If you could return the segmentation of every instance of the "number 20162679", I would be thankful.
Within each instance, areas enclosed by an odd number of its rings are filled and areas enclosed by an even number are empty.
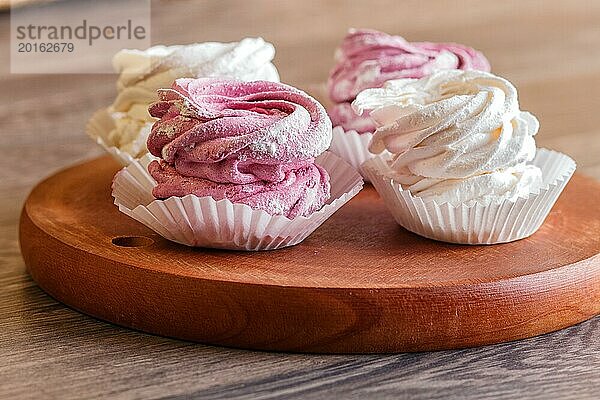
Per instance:
[[[20,53],[56,53],[73,52],[75,49],[74,43],[70,42],[19,42],[17,45],[17,51]]]

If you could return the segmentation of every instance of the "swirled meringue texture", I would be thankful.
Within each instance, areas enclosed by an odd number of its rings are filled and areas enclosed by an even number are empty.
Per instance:
[[[369,110],[377,128],[370,145],[370,152],[379,153],[386,149],[394,155],[388,164],[393,172],[390,177],[417,196],[441,202],[456,204],[473,200],[487,202],[497,199],[524,197],[541,186],[541,170],[526,163],[534,158],[536,151],[534,136],[540,127],[538,121],[531,113],[520,111],[516,88],[506,80],[486,72],[451,70],[438,72],[421,79],[404,79],[388,81],[382,88],[368,89],[359,94],[353,104],[357,114]]]
[[[152,125],[156,121],[148,113],[148,105],[156,100],[156,91],[161,88],[170,87],[174,80],[180,78],[211,77],[229,77],[247,81],[256,80],[280,81],[276,67],[271,62],[275,54],[274,46],[260,38],[245,38],[239,42],[227,43],[210,42],[185,45],[165,46],[155,46],[143,51],[137,50],[122,50],[113,57],[114,68],[120,75],[117,82],[118,95],[109,110],[115,122],[115,128],[109,135],[109,142],[136,157],[147,153],[146,142]]]
[[[307,216],[322,207],[330,195],[329,174],[314,162],[314,158],[325,151],[331,143],[331,123],[324,109],[316,100],[299,90],[284,84],[265,81],[246,82],[226,79],[205,78],[201,79],[177,79],[171,89],[159,90],[159,101],[150,106],[149,111],[152,116],[161,119],[154,124],[148,140],[148,150],[154,155],[163,159],[149,164],[149,172],[158,183],[152,194],[158,199],[191,194],[201,197],[212,196],[215,200],[228,199],[235,203],[244,203],[255,209],[261,209],[272,215],[284,215],[291,219],[298,216]]]
[[[328,111],[334,126],[341,126],[346,130],[355,130],[360,133],[373,131],[375,126],[368,116],[357,116],[352,110],[350,104],[359,92],[366,89],[380,87],[388,80],[404,78],[420,78],[441,70],[449,70],[453,69],[490,71],[490,64],[482,53],[464,45],[451,43],[409,42],[399,36],[393,36],[379,31],[362,29],[351,29],[336,52],[336,64],[329,76],[328,85],[330,98],[335,104]]]

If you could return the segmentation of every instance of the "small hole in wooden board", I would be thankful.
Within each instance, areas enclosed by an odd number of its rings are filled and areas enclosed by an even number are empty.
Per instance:
[[[112,239],[112,243],[117,246],[122,247],[129,247],[131,248],[136,247],[140,247],[149,246],[155,242],[150,238],[142,236],[122,236],[120,237],[116,237]]]

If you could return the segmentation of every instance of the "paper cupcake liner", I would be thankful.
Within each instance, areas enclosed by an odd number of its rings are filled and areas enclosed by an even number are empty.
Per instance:
[[[86,134],[99,145],[119,163],[123,166],[126,166],[132,163],[136,159],[132,155],[124,151],[113,145],[109,144],[108,135],[115,127],[114,121],[106,109],[101,109],[94,113],[93,115],[86,125]]]
[[[424,200],[411,194],[409,190],[403,190],[400,184],[384,175],[389,168],[384,157],[379,156],[370,160],[363,165],[363,170],[368,176],[397,222],[406,229],[422,236],[440,241],[463,244],[490,244],[510,242],[530,236],[540,228],[560,194],[576,169],[576,163],[569,157],[561,153],[545,149],[538,149],[537,154],[532,163],[542,170],[543,183],[539,191],[531,192],[527,198],[519,197],[513,200],[508,199],[487,204],[479,202],[473,202],[456,205]]]
[[[358,193],[363,188],[363,180],[356,170],[334,154],[326,152],[316,159],[316,163],[326,169],[331,179],[331,197],[321,209],[307,217],[302,216],[291,219],[280,215],[272,216],[262,210],[256,210],[244,204],[234,203],[226,199],[217,201],[210,197],[198,197],[193,195],[157,200],[152,196],[152,190],[156,183],[146,169],[152,158],[148,155],[136,160],[117,174],[113,182],[112,194],[120,211],[137,220],[169,240],[190,246],[238,250],[269,250],[292,246],[301,242],[336,211]]]
[[[355,130],[345,131],[341,126],[337,126],[333,128],[332,137],[332,142],[329,150],[343,159],[359,171],[365,180],[368,181],[368,177],[361,171],[361,165],[366,161],[376,156],[376,155],[368,151],[368,147],[374,133],[359,133]]]

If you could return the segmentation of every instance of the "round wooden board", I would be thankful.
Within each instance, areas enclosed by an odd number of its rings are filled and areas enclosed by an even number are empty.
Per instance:
[[[532,237],[513,243],[490,246],[462,246],[431,241],[398,227],[370,185],[301,244],[287,249],[250,253],[189,248],[165,240],[141,224],[120,213],[111,201],[110,182],[118,166],[106,156],[66,170],[40,183],[30,195],[23,210],[20,228],[21,249],[32,278],[51,296],[80,311],[117,324],[162,335],[206,343],[252,349],[309,352],[348,353],[413,351],[469,347],[524,338],[570,326],[600,313],[600,187],[600,183],[575,174],[542,228]]]

